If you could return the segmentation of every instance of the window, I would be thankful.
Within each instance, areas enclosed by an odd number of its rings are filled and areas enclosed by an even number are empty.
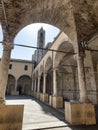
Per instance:
[[[25,65],[24,68],[24,70],[28,70],[28,65]]]
[[[9,69],[12,69],[12,64],[9,64]]]

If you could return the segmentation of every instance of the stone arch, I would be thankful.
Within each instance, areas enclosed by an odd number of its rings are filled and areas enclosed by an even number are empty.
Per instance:
[[[53,62],[52,63],[52,58],[49,56],[46,61],[44,66],[45,68],[45,72],[47,72],[50,68],[51,67]]]
[[[98,101],[98,97],[96,93],[97,90],[98,92],[98,86],[97,88],[98,84],[98,51],[86,51],[86,55],[84,65],[85,63],[85,75],[87,90],[89,99],[96,104]],[[98,50],[98,33],[92,37],[89,42],[88,47],[93,50]]]
[[[52,66],[53,62],[52,57],[49,56],[46,60],[45,65],[45,73],[47,73],[46,80],[46,92],[48,95],[52,95],[53,93],[53,83],[52,70]]]
[[[17,23],[17,30],[16,30],[12,32],[15,32],[14,36],[24,27],[30,24],[35,23],[45,23],[50,24],[59,28],[63,31],[70,37],[72,41],[76,41],[75,25],[74,20],[73,10],[71,2],[63,0],[59,1],[59,0],[54,1],[50,0],[46,1],[48,0],[40,1],[36,0],[36,3],[35,0],[32,0],[34,1],[30,3],[30,0],[27,4],[26,2],[26,8],[24,3],[23,5],[22,3],[22,6],[19,11],[19,12],[23,12],[24,8],[26,10],[25,13],[21,13],[20,15],[21,21],[23,21],[22,23],[23,24]],[[25,21],[21,20],[25,17],[23,16],[25,16],[27,20]],[[29,7],[31,7],[31,11],[30,9]],[[20,4],[19,2],[18,4]],[[29,10],[29,14],[28,12]]]
[[[31,86],[32,80],[30,76],[26,75],[21,75],[23,76],[20,76],[17,82],[17,91],[18,89],[20,96],[21,94],[28,95],[29,95],[30,89],[31,91]]]
[[[9,73],[8,78],[7,84],[6,93],[7,95],[11,95],[11,92],[14,91],[15,91],[15,84],[16,80],[14,76],[10,74]]]
[[[44,73],[44,65],[41,64],[39,68],[39,75],[43,75],[41,74]]]
[[[57,50],[62,52],[55,52],[54,55],[54,60],[53,58],[54,62],[54,65],[55,67],[58,66],[58,65],[63,58],[64,57],[72,54],[67,53],[65,52],[69,52],[74,54],[74,49],[71,43],[70,43],[66,41],[62,42],[58,47]],[[66,53],[63,53],[64,52]]]
[[[61,61],[57,69],[57,83],[58,81],[57,86],[59,94],[60,95],[62,95],[64,99],[64,100],[68,100],[79,99],[79,90],[78,75],[77,68],[77,64],[76,60],[72,57],[71,57],[67,56],[69,57],[64,57]]]
[[[53,69],[57,68],[56,69],[57,81],[57,94],[63,97],[65,101],[66,100],[72,100],[78,97],[74,97],[76,96],[76,84],[78,88],[78,83],[76,83],[76,79],[74,78],[77,73],[77,63],[73,56],[74,54],[74,48],[72,44],[67,41],[65,41],[63,42],[58,46],[57,50],[60,51],[67,52],[71,52],[69,53],[55,52],[54,55]]]

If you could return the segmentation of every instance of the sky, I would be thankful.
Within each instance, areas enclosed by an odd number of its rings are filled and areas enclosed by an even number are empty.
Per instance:
[[[46,34],[45,37],[45,45],[49,42],[53,42],[55,37],[59,34],[60,30],[57,28],[51,25],[40,23],[35,23],[37,24],[32,24],[25,27],[17,34],[14,40],[14,44],[19,44],[31,46],[37,47],[37,33],[40,28],[43,27],[43,29],[44,29],[46,33],[44,34]],[[32,59],[32,54],[33,54],[35,49],[31,48],[26,48],[22,47],[14,46],[14,48],[11,53],[11,58],[17,59],[30,60]],[[2,30],[0,26],[0,41],[4,40],[3,39]],[[0,57],[2,57],[2,45],[0,42]]]

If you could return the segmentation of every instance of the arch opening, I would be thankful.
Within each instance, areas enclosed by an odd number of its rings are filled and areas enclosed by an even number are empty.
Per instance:
[[[14,76],[10,74],[8,76],[8,81],[6,89],[6,95],[11,95],[13,90],[14,92],[15,90],[15,86],[16,80]]]
[[[31,82],[32,84],[31,80],[32,81],[30,77],[26,75],[24,75],[20,77],[17,82],[17,90],[19,91],[19,95],[29,95],[29,93],[31,89]]]

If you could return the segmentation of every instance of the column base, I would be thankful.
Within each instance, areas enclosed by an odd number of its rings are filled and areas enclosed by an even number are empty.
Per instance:
[[[65,120],[69,122],[70,124],[75,125],[83,125],[81,124],[87,125],[91,125],[96,124],[95,112],[94,105],[91,103],[83,103],[75,102],[77,103],[73,102],[65,102]]]
[[[63,97],[59,96],[52,96],[52,100],[51,103],[52,107],[57,108],[63,108]]]
[[[31,96],[35,97],[34,96],[34,91],[31,91]]]
[[[40,96],[40,100],[44,102],[48,102],[49,98],[47,93],[41,93]]]
[[[52,106],[54,105],[52,105],[53,103],[53,96],[51,94],[49,97],[49,105]]]
[[[7,105],[6,104],[5,99],[1,98],[0,99],[0,107]]]
[[[40,93],[38,91],[36,94],[36,98],[39,99],[40,99]]]
[[[31,92],[31,96],[35,97],[36,98],[37,93],[35,92]]]

